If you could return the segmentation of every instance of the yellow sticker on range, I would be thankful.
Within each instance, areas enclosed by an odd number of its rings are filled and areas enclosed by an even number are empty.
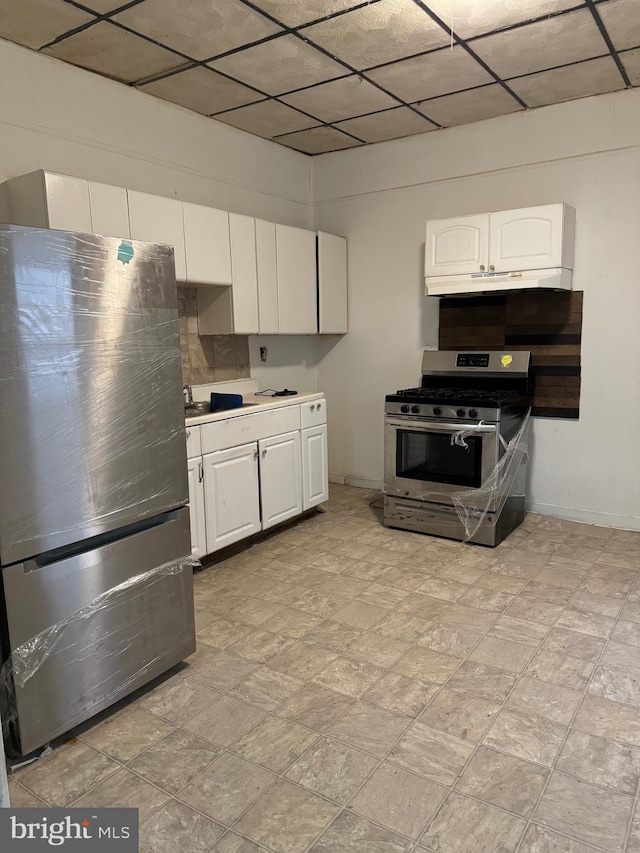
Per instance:
[[[507,367],[512,363],[513,359],[512,355],[508,354],[506,354],[501,357],[501,362],[503,367]]]

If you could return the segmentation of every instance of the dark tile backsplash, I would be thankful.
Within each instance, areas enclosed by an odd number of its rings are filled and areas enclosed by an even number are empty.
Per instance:
[[[248,337],[238,335],[198,336],[196,288],[178,287],[178,306],[180,329],[180,341],[182,360],[183,383],[192,385],[248,378],[250,374]]]

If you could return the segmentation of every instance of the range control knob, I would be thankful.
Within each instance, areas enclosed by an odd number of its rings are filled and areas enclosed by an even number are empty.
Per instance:
[[[440,416],[442,414],[442,410],[441,407],[436,406],[433,410],[433,414],[436,416]]]
[[[461,418],[466,416],[464,415],[466,414],[464,409],[461,408],[457,410],[457,416]]]
[[[420,411],[420,407],[417,405],[413,405],[411,408],[411,412],[415,414],[418,414]]]
[[[410,409],[411,408],[407,405],[402,405],[400,409],[401,413],[409,413]]]
[[[473,409],[471,409],[468,414],[470,418],[475,419],[478,417],[478,414],[477,410]]]

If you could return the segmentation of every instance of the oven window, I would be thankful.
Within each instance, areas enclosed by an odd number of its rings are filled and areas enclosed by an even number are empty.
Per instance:
[[[425,482],[434,482],[455,485],[465,488],[476,488],[481,486],[482,457],[482,437],[478,436],[465,437],[467,448],[451,444],[451,434],[434,433],[397,429],[396,476]]]

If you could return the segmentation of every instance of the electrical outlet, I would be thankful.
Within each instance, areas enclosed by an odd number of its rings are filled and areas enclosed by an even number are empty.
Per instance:
[[[265,346],[260,346],[260,358],[261,362],[266,362],[267,360],[268,348]]]

